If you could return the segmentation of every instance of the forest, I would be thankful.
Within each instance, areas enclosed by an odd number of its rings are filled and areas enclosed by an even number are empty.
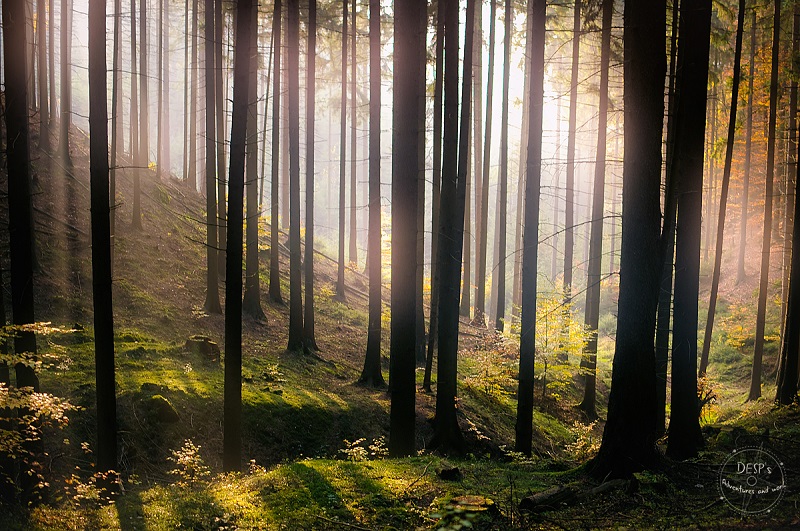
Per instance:
[[[0,528],[16,530],[134,530],[785,529],[800,528],[800,254],[798,98],[800,74],[800,0],[0,0]]]

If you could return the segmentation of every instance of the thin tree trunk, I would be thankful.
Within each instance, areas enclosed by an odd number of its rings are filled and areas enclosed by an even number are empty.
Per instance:
[[[55,68],[55,34],[54,30],[55,26],[55,11],[54,0],[48,0],[48,77],[50,81],[49,86],[49,106],[48,127],[51,137],[55,126],[56,116],[56,107]],[[121,18],[121,13],[117,9],[117,17]],[[51,146],[52,149],[52,138],[51,138]]]
[[[349,250],[348,255],[350,264],[357,264],[358,260],[357,245],[357,218],[356,195],[357,181],[356,177],[357,171],[357,148],[356,144],[357,118],[356,83],[356,43],[357,27],[356,12],[357,2],[353,0],[351,4],[352,32],[352,38],[350,42],[352,62],[350,64],[351,68],[350,89],[351,120],[350,129],[351,134],[350,179],[350,199]]]
[[[164,133],[163,125],[164,117],[163,111],[164,101],[164,76],[165,72],[164,67],[164,8],[165,0],[159,0],[158,10],[157,43],[158,69],[157,78],[157,131],[156,154],[156,176],[158,180],[163,180],[162,169],[163,160],[162,157],[163,153]]]
[[[483,38],[482,18],[483,0],[476,0],[474,45],[473,54],[473,111],[474,109],[472,136],[473,140],[474,172],[473,186],[474,190],[474,206],[475,228],[474,239],[475,243],[474,272],[474,284],[466,285],[466,289],[475,289],[477,294],[477,287],[480,276],[480,245],[483,229],[482,209],[481,205],[483,184],[483,122]],[[438,229],[434,229],[433,233],[438,235]]]
[[[184,6],[184,95],[183,102],[184,100],[183,141],[182,170],[184,181],[188,183],[188,167],[189,147],[190,138],[188,137],[190,100],[189,99],[190,76],[189,51],[190,46],[189,23],[189,8],[190,2],[186,0]]]
[[[273,13],[274,65],[272,82],[273,86],[272,142],[271,159],[271,185],[270,252],[269,291],[270,300],[276,303],[283,304],[280,285],[279,214],[279,163],[281,99],[281,85],[280,81],[281,67],[281,0],[275,0]]]
[[[314,211],[315,189],[315,160],[316,64],[317,0],[309,0],[309,10],[306,75],[306,213],[305,253],[303,264],[305,271],[305,302],[303,327],[303,341],[305,349],[314,351],[318,350],[315,335],[314,293]]]
[[[111,266],[113,272],[116,217],[116,178],[118,155],[123,143],[122,91],[121,52],[121,0],[114,0],[114,23],[112,81],[112,107],[111,130],[110,170],[109,175],[109,205],[110,211],[109,230]]]
[[[348,51],[347,47],[348,35],[348,0],[342,0],[342,51],[341,88],[340,149],[339,170],[339,239],[336,295],[341,299],[345,299],[345,251],[344,247],[345,229],[345,189],[346,157],[347,153],[346,140],[347,92],[347,59]]]
[[[191,80],[189,112],[190,116],[189,120],[188,179],[189,186],[193,191],[197,190],[198,185],[197,170],[197,109],[198,87],[198,72],[199,68],[198,59],[198,0],[192,0],[192,19],[191,42]]]
[[[169,22],[170,18],[169,5],[169,0],[164,0],[164,28],[165,36],[162,32],[162,39],[166,41],[162,45],[164,57],[163,79],[161,90],[163,94],[163,126],[163,137],[164,141],[159,149],[163,151],[162,156],[162,162],[159,166],[163,165],[169,179],[171,173],[170,146],[171,139],[170,120],[170,47],[169,38],[171,34]]]
[[[69,0],[61,0],[61,23],[60,27],[61,57],[60,73],[61,81],[60,85],[61,91],[61,115],[59,139],[59,154],[66,168],[72,168],[72,161],[70,151],[69,131],[71,124],[71,33],[71,9]],[[7,130],[7,139],[11,137]],[[5,108],[9,108],[8,101]],[[6,74],[6,79],[10,78]]]
[[[772,52],[772,65],[770,87],[766,182],[765,191],[764,224],[758,304],[757,309],[754,354],[751,377],[751,383],[748,400],[755,400],[761,396],[761,382],[762,362],[765,338],[766,305],[769,286],[769,273],[771,242],[772,222],[773,191],[778,90],[780,39],[780,14],[781,0],[775,0],[775,7]]]
[[[743,36],[744,15],[746,6],[746,0],[739,0],[738,15],[732,85],[730,112],[726,150],[721,191],[719,214],[717,228],[714,267],[712,277],[712,284],[699,370],[699,377],[705,375],[707,369],[715,316],[716,307],[720,278],[724,239],[723,239],[733,152],[735,136],[741,66],[741,56]]]
[[[138,181],[138,170],[137,166],[139,158],[139,131],[138,133],[139,119],[138,105],[139,99],[138,94],[137,47],[136,0],[130,0],[131,32],[131,75],[130,136],[130,154],[133,165],[134,181]]]
[[[558,222],[560,213],[559,208],[560,197],[558,197],[559,191],[561,160],[561,149],[562,145],[561,138],[562,106],[561,97],[557,97],[556,137],[555,144],[554,162],[555,172],[555,180],[552,192],[553,200],[553,208],[552,229],[553,233],[552,238],[551,270],[550,277],[551,281],[555,286],[558,276],[558,243],[559,239]]]
[[[613,0],[602,0],[602,23],[600,73],[598,131],[591,218],[591,230],[585,312],[585,325],[590,335],[584,351],[585,367],[585,383],[583,400],[579,407],[592,421],[597,417],[596,406],[596,390],[597,332],[599,323],[600,301],[600,287],[603,250],[603,236],[605,193],[608,98],[611,30],[613,13]]]
[[[214,54],[215,66],[212,79],[215,83],[215,112],[216,138],[215,147],[216,151],[217,211],[218,235],[218,247],[220,251],[217,255],[218,263],[218,271],[220,278],[224,279],[226,274],[225,255],[227,234],[226,227],[226,192],[227,186],[225,168],[226,145],[225,109],[226,101],[224,92],[225,84],[224,80],[225,76],[223,57],[223,36],[225,24],[222,7],[222,0],[214,0],[214,15],[215,19],[214,36]]]
[[[264,81],[265,91],[262,132],[261,172],[259,192],[259,205],[264,205],[264,200],[265,179],[266,171],[265,167],[267,156],[267,126],[269,121],[268,117],[268,113],[270,94],[270,90],[272,75],[272,70],[275,34],[271,31],[270,40],[270,50],[267,61],[268,67],[266,77]]]
[[[417,199],[418,203],[416,223],[417,232],[416,259],[417,266],[414,287],[417,307],[415,335],[416,343],[416,360],[418,365],[422,365],[426,362],[425,321],[423,292],[425,261],[425,209],[426,155],[425,143],[426,133],[427,88],[426,81],[427,59],[427,26],[428,18],[426,9],[420,16],[418,35],[422,42],[420,49],[421,58],[418,65],[422,70],[418,87],[421,103],[418,108],[418,128],[420,139],[417,145],[418,167],[418,192]],[[355,157],[355,148],[352,153]]]
[[[564,233],[565,241],[563,284],[565,302],[571,301],[571,292],[573,275],[574,233],[575,169],[576,132],[577,116],[577,93],[578,87],[581,23],[581,0],[575,0],[573,24],[572,67],[570,86],[570,104],[569,113],[567,151],[565,219],[565,229]]]
[[[368,254],[369,294],[369,316],[367,346],[364,365],[359,381],[369,387],[384,387],[385,383],[381,370],[381,312],[382,308],[381,291],[381,222],[380,177],[381,78],[380,37],[380,0],[370,0],[369,6],[370,82],[369,113],[369,239],[367,249]]]
[[[140,156],[139,165],[142,168],[147,169],[149,164],[149,85],[147,31],[147,0],[139,0],[140,14],[139,18],[140,30],[140,67],[139,71],[140,79],[140,125],[139,130],[140,136],[139,149]],[[137,190],[134,194],[138,197],[141,193]],[[139,226],[141,223],[141,215],[138,219]],[[138,201],[135,197],[134,201]]]
[[[46,35],[47,18],[45,4],[45,0],[36,0],[36,9],[37,13],[36,20],[37,46],[38,55],[37,60],[39,119],[40,125],[39,148],[47,153],[50,149],[49,115],[50,115],[48,103],[48,86],[46,52],[47,48]]]
[[[756,44],[756,12],[754,6],[751,13],[750,53],[749,62],[748,93],[746,116],[745,149],[745,157],[742,190],[737,269],[737,284],[742,282],[746,279],[745,260],[745,255],[747,235],[750,172],[751,166],[753,124],[753,102]]]

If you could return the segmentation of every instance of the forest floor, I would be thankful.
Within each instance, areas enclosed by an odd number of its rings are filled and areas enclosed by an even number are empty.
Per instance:
[[[696,460],[680,463],[664,460],[660,469],[639,474],[624,488],[605,491],[535,513],[519,512],[519,502],[528,495],[566,484],[582,492],[595,486],[582,469],[599,444],[603,421],[589,425],[575,408],[581,393],[579,378],[568,378],[549,396],[537,395],[533,458],[514,454],[516,342],[463,322],[459,372],[459,419],[467,440],[466,454],[454,459],[423,450],[430,437],[436,395],[417,392],[419,456],[406,459],[383,458],[388,427],[389,395],[357,384],[365,351],[367,316],[367,278],[352,266],[346,271],[347,301],[334,298],[335,263],[318,253],[315,286],[318,357],[286,351],[288,307],[266,301],[268,246],[260,245],[263,320],[244,318],[243,453],[251,464],[243,474],[221,474],[223,372],[221,362],[183,348],[187,338],[198,333],[222,345],[224,317],[202,310],[205,294],[204,199],[173,178],[158,180],[151,169],[141,171],[143,230],[131,227],[133,168],[118,171],[114,279],[119,432],[124,494],[109,504],[99,499],[91,479],[92,454],[82,442],[95,440],[88,165],[86,136],[75,128],[71,173],[43,153],[34,160],[36,195],[34,199],[37,235],[36,318],[74,331],[40,338],[40,350],[57,361],[41,373],[42,390],[66,398],[83,409],[72,413],[69,427],[45,432],[49,488],[46,503],[5,520],[14,529],[396,529],[473,527],[478,529],[689,528],[788,528],[800,525],[800,408],[773,408],[775,341],[768,343],[763,400],[744,403],[749,381],[747,310],[752,312],[752,286],[724,286],[707,388],[718,397],[703,413],[706,447]],[[763,447],[782,459],[785,476],[784,496],[770,511],[750,515],[720,498],[721,465],[733,450],[745,446]],[[613,329],[601,336],[598,412],[604,418],[613,346]],[[171,460],[187,439],[200,446],[199,457],[190,456],[192,464],[208,466],[211,476],[195,476]],[[288,254],[281,249],[283,295],[288,300]],[[388,314],[384,314],[383,363],[388,368]],[[612,282],[603,294],[610,309],[614,298]],[[777,319],[771,304],[772,335]]]

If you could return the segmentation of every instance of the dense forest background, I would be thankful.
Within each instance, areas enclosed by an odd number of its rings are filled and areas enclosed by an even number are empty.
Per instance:
[[[795,226],[798,165],[798,72],[800,68],[800,3],[793,1],[423,0],[236,0],[2,0],[0,226],[0,511],[13,529],[308,529],[753,528],[798,526],[800,411],[800,230]]]

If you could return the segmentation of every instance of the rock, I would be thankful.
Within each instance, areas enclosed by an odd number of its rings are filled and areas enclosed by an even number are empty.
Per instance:
[[[177,412],[170,402],[164,397],[164,396],[157,394],[144,399],[144,406],[148,411],[149,416],[154,420],[163,423],[174,423],[179,421],[179,416]]]
[[[205,360],[217,363],[220,361],[221,353],[218,344],[212,341],[209,337],[200,335],[194,335],[187,339],[185,345],[185,349],[190,352],[202,355]]]
[[[163,394],[169,392],[169,387],[167,386],[149,382],[146,382],[141,385],[140,390],[142,394],[149,395]]]
[[[464,478],[462,474],[458,467],[453,467],[455,468],[443,469],[437,472],[438,477],[446,481],[460,481]]]

